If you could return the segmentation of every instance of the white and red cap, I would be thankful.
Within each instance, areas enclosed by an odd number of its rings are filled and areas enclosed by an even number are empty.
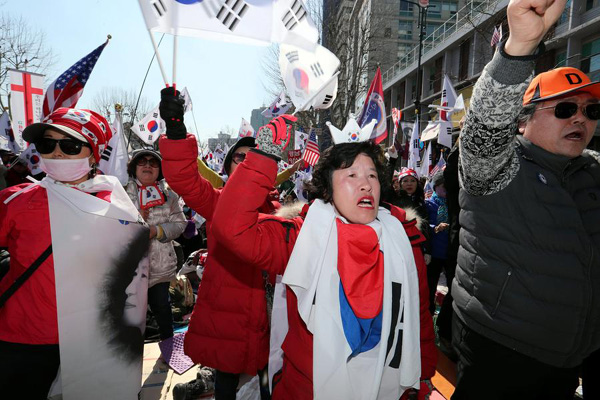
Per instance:
[[[58,108],[41,122],[32,124],[25,128],[22,135],[27,142],[34,143],[43,137],[44,132],[48,129],[55,129],[77,140],[88,143],[91,147],[96,162],[99,162],[102,153],[106,145],[112,136],[109,124],[104,117],[94,111],[85,109],[63,108]]]
[[[415,170],[404,167],[403,167],[398,176],[398,180],[400,181],[404,178],[410,176],[414,177],[417,181],[419,179],[417,174]]]

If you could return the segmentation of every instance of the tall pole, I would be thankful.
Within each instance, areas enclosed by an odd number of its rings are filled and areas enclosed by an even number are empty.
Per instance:
[[[418,26],[419,30],[419,40],[418,55],[417,78],[417,84],[415,102],[415,110],[416,120],[420,120],[421,109],[421,105],[420,98],[421,100],[422,80],[422,73],[421,69],[423,40],[425,31],[427,10],[428,6],[422,7],[419,4],[419,22]],[[419,124],[419,131],[421,127]]]

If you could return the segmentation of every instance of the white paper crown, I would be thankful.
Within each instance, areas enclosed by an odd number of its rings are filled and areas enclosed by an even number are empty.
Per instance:
[[[374,119],[361,129],[352,113],[350,115],[348,120],[342,131],[335,127],[329,121],[325,123],[328,126],[335,144],[348,143],[354,143],[363,142],[369,140],[372,132],[378,120]]]

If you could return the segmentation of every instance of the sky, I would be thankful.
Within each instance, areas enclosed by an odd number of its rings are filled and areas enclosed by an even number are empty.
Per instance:
[[[93,109],[93,99],[99,93],[114,88],[118,88],[139,93],[144,76],[154,52],[137,0],[7,0],[1,3],[0,11],[14,17],[22,16],[32,29],[38,29],[45,33],[45,42],[52,48],[57,60],[47,73],[46,84],[50,83],[73,64],[105,41],[109,33],[112,39],[99,58],[77,107]],[[196,124],[190,113],[186,114],[185,121],[190,131],[196,132],[201,140],[216,136],[222,128],[228,126],[238,132],[242,117],[250,121],[251,110],[269,104],[273,99],[266,88],[269,84],[261,66],[263,58],[268,57],[268,47],[235,44],[180,36],[178,46],[177,69],[177,88],[187,87],[193,102],[193,112]],[[152,65],[142,93],[151,108],[160,101],[160,90],[165,86],[156,60]],[[173,61],[172,37],[166,34],[159,50],[169,81],[172,81]],[[162,34],[154,34],[157,42]]]

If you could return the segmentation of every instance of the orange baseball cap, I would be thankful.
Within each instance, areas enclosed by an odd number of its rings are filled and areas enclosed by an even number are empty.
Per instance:
[[[590,78],[584,73],[578,69],[571,67],[560,67],[537,75],[532,81],[527,89],[523,98],[523,105],[539,102],[560,97],[572,92],[577,91],[587,92],[600,100],[600,82],[591,82]]]

